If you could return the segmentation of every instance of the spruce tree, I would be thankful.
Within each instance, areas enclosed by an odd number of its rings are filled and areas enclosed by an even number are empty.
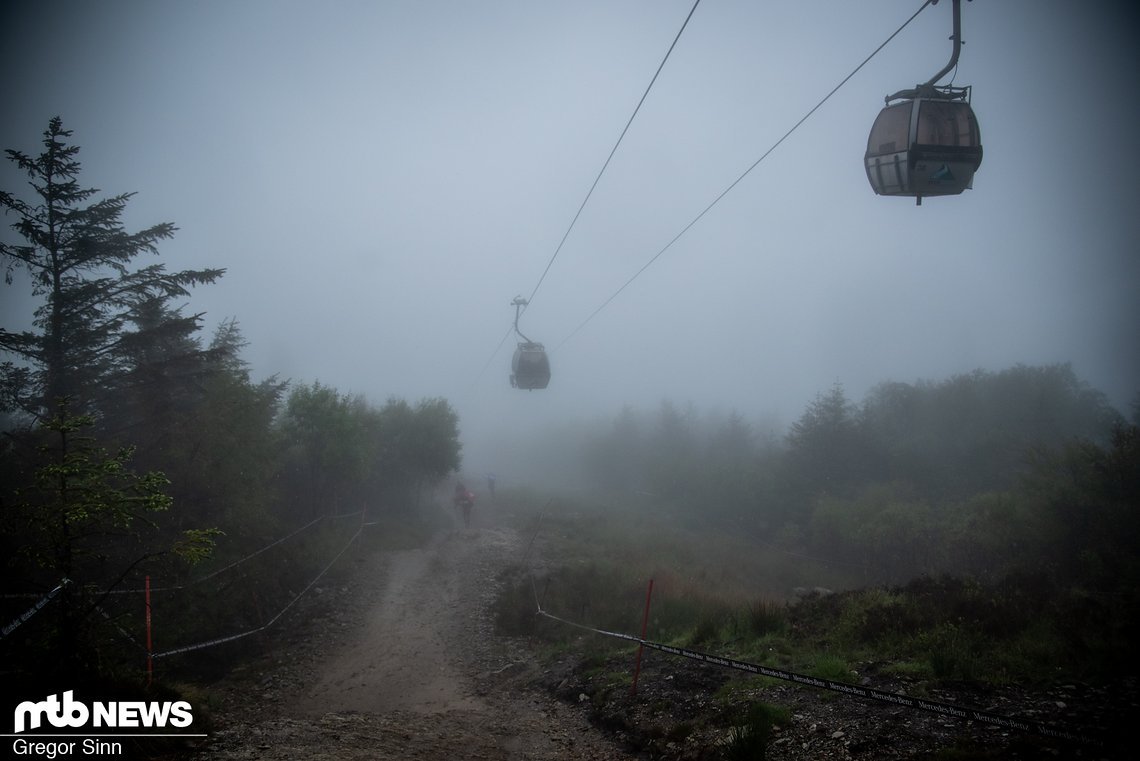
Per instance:
[[[225,270],[209,269],[168,273],[162,263],[134,268],[134,260],[142,254],[158,254],[158,243],[172,237],[177,228],[167,221],[134,233],[125,230],[121,218],[133,192],[96,200],[99,190],[80,185],[79,147],[68,143],[71,134],[55,116],[43,134],[43,151],[35,157],[10,148],[5,154],[29,177],[31,201],[0,190],[0,208],[15,219],[12,225],[23,243],[0,242],[6,281],[11,286],[15,270],[25,268],[31,278],[33,294],[43,300],[34,315],[34,330],[10,332],[0,326],[0,350],[16,360],[5,362],[0,373],[0,409],[22,412],[37,420],[49,419],[62,398],[69,399],[73,414],[96,413],[149,339],[160,342],[198,321],[170,311],[154,320],[156,306],[187,295],[189,287],[215,281]]]

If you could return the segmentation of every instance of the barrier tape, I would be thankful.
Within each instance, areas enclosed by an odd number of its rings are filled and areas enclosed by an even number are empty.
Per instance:
[[[321,521],[324,517],[319,517],[283,537],[224,567],[202,577],[184,584],[162,587],[152,587],[150,592],[171,591],[181,590],[208,580],[237,566],[284,542]],[[135,588],[137,589],[109,590],[109,594],[145,593],[145,588]]]
[[[363,510],[353,513],[349,513],[332,516],[321,516],[295,530],[289,534],[257,550],[252,553],[206,575],[197,579],[188,582],[184,584],[164,587],[152,587],[150,592],[173,591],[185,589],[203,582],[232,569],[293,537],[324,520],[334,520],[363,514]],[[145,588],[136,589],[108,590],[107,594],[118,594],[141,593],[145,592]]]
[[[956,705],[940,701],[913,697],[868,687],[863,687],[797,673],[647,640],[628,634],[605,631],[563,619],[546,612],[539,606],[536,613],[553,620],[595,633],[624,640],[666,653],[754,674],[833,691],[846,695],[870,699],[968,721],[974,721],[999,727],[1017,730],[1050,738],[1061,739],[1088,745],[1103,745],[1102,741],[1061,728],[1035,721],[1008,717],[975,708]]]
[[[361,510],[353,513],[348,513],[331,516],[320,516],[307,524],[244,557],[237,560],[224,567],[199,578],[180,585],[161,587],[152,587],[150,592],[182,590],[206,581],[243,563],[284,542],[303,531],[324,520],[331,520],[362,515],[365,511]],[[144,593],[146,588],[132,588],[130,589],[115,589],[92,591],[93,595],[130,594]],[[12,593],[0,594],[0,599],[32,599],[38,597],[39,593]],[[377,521],[362,525],[377,525]]]
[[[267,622],[259,627],[235,634],[180,647],[165,651],[153,653],[151,657],[156,659],[203,649],[234,641],[268,629],[275,623],[304,595],[323,577],[356,540],[364,530],[361,525],[344,546],[321,571],[318,575],[311,580],[286,606]]]
[[[0,638],[6,637],[12,632],[36,614],[52,600],[56,597],[63,587],[71,583],[70,579],[64,578],[59,585],[42,597],[29,609],[3,628]]]

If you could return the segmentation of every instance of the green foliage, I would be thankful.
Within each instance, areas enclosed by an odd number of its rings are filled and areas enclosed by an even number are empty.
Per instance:
[[[721,744],[719,757],[728,761],[763,761],[774,726],[787,723],[791,719],[790,712],[783,708],[763,703],[750,703],[740,710],[738,719],[734,722],[725,739]]]
[[[362,397],[345,395],[316,381],[310,386],[298,386],[290,392],[277,427],[285,448],[284,469],[294,491],[305,496],[309,515],[335,514],[355,505],[381,503],[390,508],[406,512],[415,506],[423,486],[438,482],[459,467],[458,417],[445,399],[424,399],[414,407],[399,399],[391,399],[378,411]]]
[[[182,538],[172,546],[171,551],[190,565],[195,565],[211,557],[215,549],[217,537],[225,535],[220,529],[212,528],[210,529],[190,529],[183,532]]]
[[[1035,572],[1047,566],[1055,551],[1054,542],[1066,529],[1051,512],[1043,508],[1041,500],[1023,488],[1002,492],[981,493],[942,511],[940,531],[946,559],[943,563],[944,569],[990,581],[997,581],[1010,574],[1022,572]]]
[[[831,653],[823,653],[815,656],[808,668],[808,674],[817,678],[846,683],[853,683],[854,675],[848,662],[843,658]]]
[[[458,436],[458,417],[445,399],[435,398],[420,401],[414,408],[403,400],[390,398],[374,419],[378,427],[373,432],[377,455],[372,472],[376,490],[387,501],[404,506],[406,510],[419,505],[421,488],[436,483],[459,469],[461,463]]]
[[[366,417],[372,413],[361,398],[342,394],[333,388],[315,382],[310,386],[302,385],[293,388],[288,395],[278,428],[286,446],[287,471],[308,504],[307,515],[312,516],[348,511],[339,507],[351,495],[350,488],[361,482],[374,455],[366,439]]]
[[[724,617],[706,609],[697,619],[696,624],[689,638],[690,646],[698,647],[715,642],[719,637],[724,625]]]
[[[783,632],[787,625],[786,609],[784,605],[764,599],[759,599],[749,604],[738,614],[736,630],[743,636],[754,638],[759,638]]]
[[[866,648],[890,652],[896,642],[922,624],[915,611],[902,594],[879,587],[864,589],[859,595],[846,596],[833,632],[836,640],[852,648]]]
[[[442,479],[459,469],[461,463],[458,436],[458,416],[445,399],[432,398],[419,401],[415,409],[413,437],[405,444],[406,457],[412,462],[412,471],[416,478],[432,482]]]
[[[1056,448],[1077,437],[1103,443],[1112,427],[1121,420],[1104,395],[1079,381],[1069,363],[1037,367],[1020,365],[996,373],[979,370],[936,383],[883,383],[868,393],[859,416],[868,449],[875,454],[865,477],[874,480],[905,480],[939,499],[959,499],[976,493],[1007,489],[1015,485],[1020,474],[1025,472],[1028,453],[1035,448]]]
[[[1104,492],[1094,498],[1119,506],[1127,505],[1136,477],[1122,461],[1096,454],[1108,446],[1125,453],[1128,428],[1103,395],[1079,380],[1068,363],[1038,367],[1018,366],[997,372],[977,371],[938,382],[885,383],[871,390],[860,404],[853,403],[838,384],[812,401],[781,442],[762,440],[739,415],[701,420],[691,406],[682,409],[666,401],[651,415],[625,407],[607,433],[592,439],[582,458],[591,480],[646,495],[657,507],[700,529],[714,526],[751,533],[789,552],[826,559],[866,574],[865,581],[900,582],[922,573],[961,572],[996,579],[1012,570],[1030,568],[1058,552],[1056,541],[1067,530],[1072,547],[1059,555],[1077,558],[1087,571],[1109,576],[1127,564],[1128,553],[1093,551],[1103,537],[1123,548],[1122,536],[1135,537],[1137,521],[1122,507],[1088,506],[1070,498],[1073,488],[1083,489],[1094,473],[1113,471],[1118,493]],[[1082,527],[1089,519],[1112,537],[1092,536]],[[1067,487],[1058,478],[1066,471],[1071,482]],[[1026,478],[1036,481],[1036,490],[1025,487]]]
[[[856,658],[875,660],[890,657],[889,672],[936,679],[1000,682],[1049,680],[1063,674],[1072,679],[1097,678],[1127,670],[1120,657],[1137,633],[1130,611],[1044,575],[1010,576],[995,584],[948,577],[916,579],[901,587],[873,587],[825,597],[809,598],[789,609],[790,628],[798,634],[797,651],[830,648]]]
[[[65,398],[51,418],[42,425],[37,466],[27,484],[15,490],[5,529],[7,543],[18,546],[19,557],[31,567],[24,572],[49,584],[68,579],[56,603],[57,625],[45,639],[46,649],[39,652],[49,673],[61,668],[74,676],[93,671],[99,659],[96,631],[100,622],[92,617],[99,603],[88,590],[106,586],[110,574],[123,572],[141,561],[169,552],[156,541],[154,515],[170,509],[172,500],[166,492],[169,482],[161,472],[135,473],[130,466],[132,451],[126,447],[113,454],[100,447],[88,432],[94,423],[89,415],[73,415]],[[191,531],[174,550],[191,561],[208,555],[214,531]]]
[[[1033,471],[1027,480],[1026,489],[1053,524],[1051,565],[1059,572],[1078,575],[1093,584],[1126,590],[1140,572],[1140,516],[1136,513],[1140,500],[1140,427],[1120,423],[1113,430],[1107,448],[1086,440],[1077,440],[1058,450],[1035,452]]]
[[[975,631],[954,623],[945,623],[935,628],[922,633],[917,640],[925,652],[933,674],[936,678],[944,680],[974,681],[983,675],[980,660],[981,644]]]
[[[203,523],[225,525],[229,534],[237,537],[273,526],[272,507],[279,495],[274,479],[281,446],[270,430],[286,385],[273,378],[254,384],[239,353],[245,344],[235,320],[222,322],[181,391],[164,397],[170,404],[149,407],[143,423],[127,425],[134,415],[108,414],[105,429],[114,428],[116,437],[138,441],[139,461],[149,467],[162,468],[171,480],[170,492],[182,512]],[[133,394],[121,394],[120,410],[133,402]]]
[[[807,497],[818,493],[843,494],[861,479],[865,468],[866,449],[855,406],[848,401],[841,385],[836,384],[828,393],[819,395],[791,427],[787,436],[789,476],[797,489]]]
[[[60,403],[55,415],[43,424],[44,440],[38,448],[41,464],[36,468],[30,485],[16,490],[12,513],[21,523],[21,535],[26,538],[20,551],[40,568],[48,569],[52,577],[72,577],[85,571],[79,564],[89,557],[103,557],[108,537],[121,536],[139,522],[153,525],[147,514],[168,510],[172,502],[165,490],[169,483],[164,474],[154,471],[136,475],[129,467],[132,449],[121,449],[113,455],[97,445],[94,439],[84,432],[94,424],[90,416],[72,414],[67,399]]]

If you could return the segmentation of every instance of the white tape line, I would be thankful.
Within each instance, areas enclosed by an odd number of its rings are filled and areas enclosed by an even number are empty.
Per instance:
[[[0,631],[0,638],[8,636],[12,632],[36,614],[49,602],[56,597],[59,592],[67,585],[71,583],[69,579],[64,578],[58,586],[53,589],[36,602],[31,608],[14,620]]]
[[[359,527],[346,544],[332,559],[317,576],[310,581],[285,607],[262,626],[232,635],[152,654],[153,659],[207,648],[246,637],[267,629],[283,616],[286,612],[324,576],[360,535],[363,529]]]
[[[631,635],[606,631],[569,621],[550,614],[539,608],[537,613],[553,620],[599,634],[634,642],[640,645],[666,653],[746,672],[837,692],[844,695],[876,700],[965,720],[970,720],[1052,738],[1056,738],[1089,745],[1104,745],[1101,741],[1066,729],[1034,721],[1007,717],[970,707],[963,707],[939,701],[916,698],[867,687],[862,687],[773,668],[646,640]]]

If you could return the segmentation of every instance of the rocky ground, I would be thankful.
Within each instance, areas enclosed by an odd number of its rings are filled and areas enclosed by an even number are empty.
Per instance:
[[[189,753],[194,757],[228,759],[475,759],[499,760],[653,759],[686,760],[751,757],[738,734],[743,706],[756,701],[782,706],[789,712],[767,740],[767,759],[928,759],[950,747],[959,754],[941,758],[1052,759],[1113,757],[1112,752],[1037,740],[1003,730],[784,683],[741,682],[729,701],[714,694],[739,673],[647,650],[636,696],[609,674],[630,672],[632,655],[615,656],[612,664],[587,668],[572,651],[553,663],[540,664],[526,641],[496,636],[490,612],[504,568],[521,560],[524,542],[507,527],[480,525],[440,536],[426,548],[358,556],[354,572],[342,585],[324,588],[295,615],[299,620],[266,644],[264,655],[209,688],[213,724],[207,741]],[[1091,693],[1077,685],[1061,685],[1048,693],[980,692],[975,688],[927,693],[927,697],[1045,721],[1080,713],[1093,716],[1117,696]],[[909,684],[877,676],[875,664],[867,664],[862,678],[877,688],[906,693]]]

